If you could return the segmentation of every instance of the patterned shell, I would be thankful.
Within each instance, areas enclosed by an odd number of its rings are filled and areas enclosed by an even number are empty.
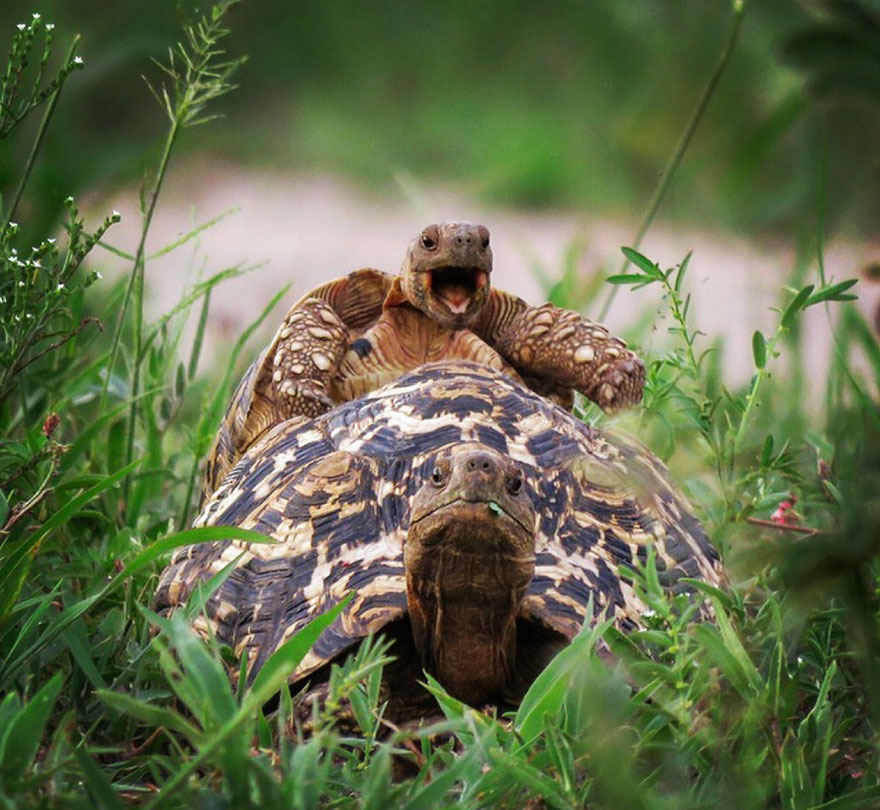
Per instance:
[[[662,585],[675,590],[680,577],[695,577],[717,585],[724,580],[717,554],[659,460],[635,442],[595,430],[497,371],[466,362],[444,362],[421,367],[393,383],[312,420],[299,418],[277,425],[249,449],[205,506],[196,524],[249,527],[277,539],[277,545],[224,541],[179,549],[162,577],[155,602],[161,611],[185,602],[193,587],[238,559],[235,569],[209,600],[198,628],[231,645],[239,656],[246,651],[253,673],[285,640],[352,591],[355,599],[321,637],[294,677],[306,676],[361,638],[406,614],[406,592],[402,548],[408,528],[410,499],[431,471],[439,450],[463,442],[480,442],[520,462],[534,510],[536,569],[520,614],[571,638],[582,627],[591,596],[596,616],[614,616],[622,630],[637,627],[645,607],[618,565],[635,566],[654,543]]]

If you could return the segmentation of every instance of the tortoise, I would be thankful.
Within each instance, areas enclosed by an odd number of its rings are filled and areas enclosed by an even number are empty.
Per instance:
[[[410,243],[398,277],[368,267],[322,285],[294,304],[273,339],[245,375],[235,393],[209,456],[204,493],[209,495],[245,449],[272,425],[297,415],[315,416],[369,391],[424,363],[446,359],[469,359],[500,370],[570,408],[574,388],[609,411],[640,401],[645,369],[638,357],[604,328],[571,311],[548,304],[534,307],[514,295],[491,288],[492,254],[487,227],[459,222],[429,225]]]
[[[695,577],[718,586],[724,579],[718,555],[660,461],[635,441],[599,432],[500,371],[468,361],[447,361],[424,366],[314,419],[298,417],[276,425],[247,451],[205,506],[195,524],[248,527],[278,540],[277,545],[222,541],[179,549],[162,575],[156,597],[157,610],[166,612],[185,602],[195,586],[237,560],[235,567],[208,601],[195,626],[247,658],[251,678],[276,649],[312,619],[354,591],[354,598],[321,637],[293,675],[292,684],[312,676],[365,636],[384,629],[395,641],[398,667],[388,675],[390,693],[410,694],[425,668],[454,696],[473,704],[514,704],[550,657],[569,642],[584,624],[607,615],[624,631],[638,627],[645,609],[631,580],[618,566],[636,567],[654,547],[661,583],[674,591],[686,588],[681,577]]]

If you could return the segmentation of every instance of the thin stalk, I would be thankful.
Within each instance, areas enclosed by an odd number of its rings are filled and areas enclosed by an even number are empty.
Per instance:
[[[183,507],[180,518],[180,526],[184,527],[188,525],[189,515],[195,490],[196,479],[198,475],[199,465],[199,457],[194,455],[192,465],[188,479],[186,494]]]
[[[732,442],[731,449],[730,464],[733,465],[735,455],[744,436],[747,423],[751,413],[757,402],[759,390],[764,379],[769,376],[766,362],[763,368],[758,369],[748,393],[744,410],[737,430]],[[776,345],[786,330],[780,323],[773,336],[766,344],[766,355],[768,359],[774,357]]]
[[[135,255],[133,268],[127,285],[114,331],[111,352],[100,400],[99,414],[103,413],[111,373],[118,357],[123,326],[133,292],[138,286],[142,305],[143,289],[143,279],[138,280],[144,268],[145,244],[171,152],[180,129],[179,120],[175,119],[166,139],[156,181],[144,222],[137,251]],[[140,347],[140,332],[142,328],[142,306],[136,327],[137,357]]]
[[[685,153],[704,114],[731,57],[740,29],[744,13],[745,4],[744,0],[737,0],[734,4],[734,24],[722,54],[681,136],[675,149],[664,170],[646,211],[634,241],[631,247],[638,250],[643,239],[650,227],[681,163]],[[618,285],[613,285],[598,315],[599,322],[604,320],[617,294]],[[624,274],[630,265],[629,259],[625,258],[619,273]]]
[[[35,164],[37,155],[40,149],[52,118],[63,86],[69,73],[62,72],[59,82],[48,103],[26,163],[24,171],[14,196],[4,224],[4,231],[13,219],[32,170]],[[69,65],[74,56],[75,51],[81,37],[78,33],[74,38],[68,51],[64,64]]]
[[[137,403],[136,398],[139,392],[143,322],[143,310],[145,263],[145,248],[146,242],[171,154],[181,127],[180,118],[174,118],[165,142],[149,204],[146,212],[131,274],[115,329],[110,358],[102,390],[99,411],[99,415],[104,412],[107,391],[111,374],[117,359],[125,319],[132,296],[135,298],[135,346],[131,390],[132,402],[130,408],[125,464],[129,464],[133,458],[134,440],[136,429]],[[130,486],[130,479],[126,478],[124,485],[123,500],[127,499]]]

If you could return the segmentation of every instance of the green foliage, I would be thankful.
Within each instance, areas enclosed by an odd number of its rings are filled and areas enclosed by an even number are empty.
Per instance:
[[[803,280],[783,292],[773,331],[751,336],[754,377],[743,390],[728,390],[718,369],[716,346],[691,325],[687,266],[664,269],[636,250],[624,248],[627,266],[611,283],[663,292],[670,339],[665,355],[650,358],[638,433],[667,456],[678,480],[685,481],[729,567],[730,589],[685,581],[698,596],[666,593],[653,556],[626,574],[647,610],[640,630],[624,635],[606,621],[587,626],[533,683],[515,714],[502,717],[464,705],[426,675],[444,721],[401,729],[386,720],[381,672],[395,649],[373,637],[330,671],[326,697],[305,719],[286,688],[287,679],[342,604],[285,643],[253,678],[234,651],[197,635],[190,626],[235,562],[198,587],[184,613],[165,619],[149,611],[158,571],[175,547],[224,539],[272,542],[246,529],[188,528],[198,470],[236,377],[253,327],[237,342],[219,381],[199,375],[199,358],[213,287],[242,270],[229,267],[197,283],[170,312],[147,324],[141,290],[150,259],[143,247],[172,151],[186,126],[209,119],[238,62],[219,51],[229,4],[223,1],[190,26],[168,67],[170,89],[156,91],[170,124],[153,179],[145,189],[140,245],[131,255],[104,243],[114,214],[90,231],[69,201],[64,250],[50,237],[25,246],[9,212],[36,192],[26,183],[51,115],[43,116],[0,235],[0,353],[0,807],[250,807],[273,808],[575,807],[675,809],[718,807],[834,810],[877,807],[879,800],[877,729],[880,718],[880,637],[877,594],[880,547],[880,422],[873,393],[880,379],[880,352],[869,326],[850,303],[854,281]],[[49,111],[76,63],[73,51],[51,72],[50,27],[37,18],[18,32],[0,90],[6,135],[26,132],[15,125],[39,108]],[[820,415],[803,406],[803,357],[795,340],[806,308],[825,308],[837,350]],[[126,288],[85,295],[99,273],[84,267],[99,241],[133,264]],[[544,273],[555,304],[583,306],[598,290],[578,282],[576,244],[557,283]],[[181,328],[190,315],[198,320],[193,344],[183,346]],[[87,328],[92,318],[116,322],[111,335]],[[211,224],[206,222],[160,252],[175,249]],[[270,316],[275,297],[254,324]]]

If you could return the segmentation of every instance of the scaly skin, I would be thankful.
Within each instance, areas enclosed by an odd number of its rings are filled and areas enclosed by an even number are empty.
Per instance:
[[[640,401],[645,368],[637,356],[603,327],[577,314],[548,304],[533,308],[520,298],[491,287],[492,257],[489,232],[483,225],[444,223],[427,227],[410,244],[398,278],[367,268],[321,286],[292,307],[273,341],[240,388],[220,429],[210,462],[204,493],[209,495],[240,456],[270,426],[295,416],[315,417],[337,404],[367,393],[425,363],[447,359],[466,359],[499,369],[570,410],[574,388],[608,412]]]

